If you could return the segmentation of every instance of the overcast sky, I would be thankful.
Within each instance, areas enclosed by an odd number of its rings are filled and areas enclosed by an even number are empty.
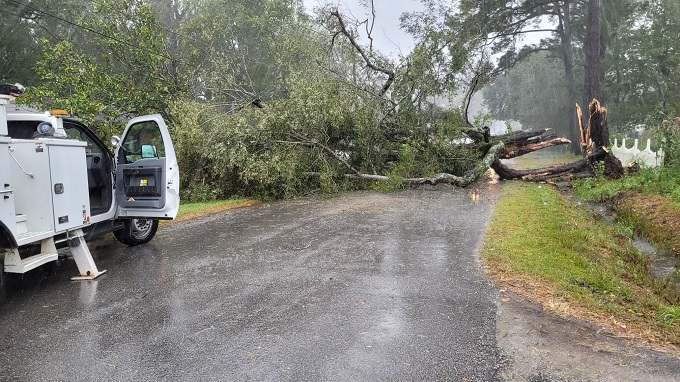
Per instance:
[[[424,10],[420,0],[374,0],[376,11],[376,20],[373,34],[374,40],[374,48],[393,59],[408,54],[414,45],[413,38],[400,28],[400,16],[404,13]],[[358,20],[363,20],[370,17],[370,5],[370,0],[303,0],[305,7],[311,11],[314,7],[325,4],[336,4],[342,11]],[[547,37],[550,33],[529,33],[524,35],[520,45],[537,43],[543,38]],[[541,24],[540,28],[549,28],[552,24],[546,21]],[[363,31],[361,43],[367,44],[366,35]]]
[[[391,57],[396,58],[400,55],[407,55],[414,46],[414,42],[409,34],[401,30],[400,25],[400,17],[402,13],[416,11],[423,9],[419,0],[375,0],[376,18],[373,34],[374,42],[374,48]],[[370,6],[365,6],[366,1],[360,0],[303,0],[305,6],[309,11],[316,6],[328,3],[335,4],[343,11],[347,14],[359,20],[363,20],[370,17]],[[365,32],[362,35],[362,43],[369,43],[366,39]]]

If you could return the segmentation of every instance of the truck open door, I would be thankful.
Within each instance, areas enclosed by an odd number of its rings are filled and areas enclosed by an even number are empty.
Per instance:
[[[115,151],[116,170],[115,183],[115,194],[118,218],[145,218],[172,219],[176,217],[179,207],[179,170],[174,149],[168,129],[162,117],[156,114],[134,118],[130,120]]]

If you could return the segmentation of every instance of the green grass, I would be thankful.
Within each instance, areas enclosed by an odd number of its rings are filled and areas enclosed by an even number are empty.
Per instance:
[[[680,227],[680,168],[643,169],[637,173],[615,180],[598,177],[575,181],[573,185],[576,196],[584,200],[599,201],[613,200],[618,214],[618,221],[633,228],[637,232],[653,242],[657,247],[680,255],[680,239],[676,230]]]
[[[253,205],[257,203],[256,201],[250,199],[238,198],[233,199],[217,200],[197,202],[184,202],[180,204],[180,208],[178,213],[177,220],[184,220],[204,215],[220,212],[229,209]]]
[[[661,312],[660,320],[666,325],[671,326],[680,323],[680,307],[674,306],[669,306]]]
[[[623,192],[630,191],[667,196],[680,206],[680,168],[658,168],[656,169],[643,169],[636,174],[632,174],[616,180],[611,180],[604,177],[597,177],[580,180],[574,182],[574,189],[577,196],[585,200],[602,201],[614,198],[619,194]]]
[[[679,301],[676,295],[670,296],[661,283],[652,279],[647,270],[647,259],[634,248],[629,237],[621,235],[627,229],[608,226],[563,198],[552,188],[540,185],[520,183],[507,183],[504,187],[490,226],[482,253],[484,259],[492,274],[502,280],[528,281],[547,287],[550,294],[597,317],[609,317],[643,333],[651,333],[652,340],[680,344],[680,321],[676,316]],[[667,299],[674,302],[670,306]]]

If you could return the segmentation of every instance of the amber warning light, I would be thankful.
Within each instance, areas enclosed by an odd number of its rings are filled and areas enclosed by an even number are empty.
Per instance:
[[[68,112],[66,110],[60,109],[53,109],[49,111],[49,113],[50,115],[56,117],[66,117],[68,116]]]

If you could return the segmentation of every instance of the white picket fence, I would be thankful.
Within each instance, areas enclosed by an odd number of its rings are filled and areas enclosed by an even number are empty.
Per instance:
[[[638,148],[639,140],[635,138],[633,148],[626,148],[626,138],[624,138],[619,146],[618,139],[615,139],[614,144],[611,148],[614,155],[625,165],[633,161],[637,161],[640,165],[648,167],[657,167],[663,165],[664,153],[660,148],[657,152],[651,151],[651,140],[647,139],[647,144],[645,149],[641,150]]]

